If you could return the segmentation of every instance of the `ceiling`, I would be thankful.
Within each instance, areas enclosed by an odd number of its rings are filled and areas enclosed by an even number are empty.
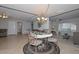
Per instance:
[[[62,18],[62,19],[68,19],[68,18],[72,18],[72,17],[79,17],[79,10],[76,10],[72,12],[68,12],[69,11],[79,8],[79,4],[2,4],[0,5],[0,14],[1,12],[6,12],[6,13],[9,16],[9,19],[12,19],[13,20],[13,19],[16,19],[16,20],[19,19],[19,20],[28,20],[28,21],[31,21],[36,18],[37,16],[41,16],[42,15],[42,16],[46,16],[46,17],[54,17],[54,18],[60,18],[61,19]],[[68,12],[68,13],[64,13],[64,12]],[[63,13],[63,14],[62,14]]]

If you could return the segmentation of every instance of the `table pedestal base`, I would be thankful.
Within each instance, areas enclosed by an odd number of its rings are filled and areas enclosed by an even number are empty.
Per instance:
[[[60,49],[59,48],[56,44],[52,42],[48,42],[47,44],[45,43],[43,43],[37,46],[35,46],[27,44],[24,45],[23,50],[24,54],[59,54],[60,53]]]

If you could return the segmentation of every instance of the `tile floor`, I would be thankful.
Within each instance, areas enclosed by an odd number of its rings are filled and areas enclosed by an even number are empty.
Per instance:
[[[79,54],[79,45],[74,45],[72,40],[70,39],[68,40],[64,39],[60,39],[58,40],[58,44],[59,46],[61,51],[60,54]]]
[[[26,35],[20,35],[22,36],[18,35],[20,36],[9,36],[5,38],[0,38],[0,54],[23,54],[23,47],[28,41],[28,39]],[[58,44],[60,48],[60,53],[63,54],[78,54],[79,52],[79,46],[78,45],[74,45],[71,40],[59,39],[58,40]]]
[[[6,54],[10,53],[8,54],[19,54],[23,53],[23,48],[22,50],[23,46],[27,43],[27,36],[25,35],[21,35],[23,36],[9,36],[5,38],[0,38],[0,53]]]

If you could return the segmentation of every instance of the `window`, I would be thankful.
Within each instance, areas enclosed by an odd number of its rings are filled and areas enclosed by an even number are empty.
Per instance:
[[[71,23],[61,23],[63,24],[59,24],[59,32],[63,33],[62,34],[66,33],[70,33],[69,34],[76,31],[76,25]]]

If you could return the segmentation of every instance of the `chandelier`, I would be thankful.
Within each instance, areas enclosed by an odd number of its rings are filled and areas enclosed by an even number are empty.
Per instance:
[[[36,21],[38,21],[36,22],[42,24],[46,23],[48,18],[42,17],[37,17]]]
[[[42,17],[37,17],[36,22],[38,23],[38,27],[40,27],[45,23],[47,22],[48,18]]]
[[[0,19],[7,19],[9,17],[5,14],[7,13],[1,13],[0,15]]]

